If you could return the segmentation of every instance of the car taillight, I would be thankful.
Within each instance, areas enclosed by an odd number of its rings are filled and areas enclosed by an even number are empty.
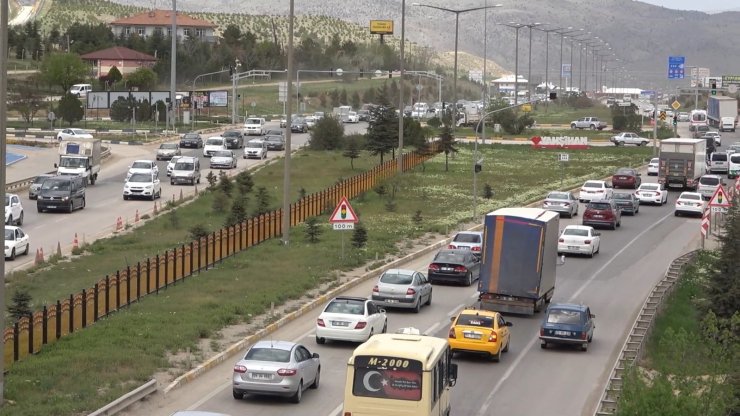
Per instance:
[[[488,342],[496,342],[497,340],[497,334],[494,332],[492,332],[488,339]]]
[[[449,246],[448,244],[448,249],[456,249],[457,247],[455,245],[451,244]]]
[[[586,331],[584,331],[581,333],[581,337],[580,337],[582,340],[586,340],[587,339],[587,335]]]
[[[558,241],[558,242],[563,243],[564,243],[564,239],[562,238],[561,237]]]
[[[293,376],[297,374],[297,371],[294,369],[279,369],[278,371],[277,369],[277,374],[281,376]]]
[[[602,189],[600,189],[595,192],[599,193],[603,193],[606,192]]]
[[[429,270],[432,271],[439,271],[440,269],[439,265],[435,264],[430,264],[428,267]]]
[[[323,319],[317,319],[317,325],[321,327],[325,327],[325,323],[324,323]]]
[[[379,290],[378,285],[376,285],[374,286],[372,291],[375,293],[379,293]]]
[[[454,327],[452,329],[451,327],[449,331],[448,338],[450,338],[455,339],[456,337]]]
[[[540,328],[540,336],[544,336],[544,329],[542,328]]]
[[[467,268],[463,266],[455,266],[454,271],[457,272],[467,272]]]
[[[407,295],[415,295],[416,293],[416,291],[412,288],[408,288],[406,294]]]
[[[247,371],[247,370],[246,366],[240,365],[235,365],[234,369],[232,370],[236,373],[246,373]]]
[[[591,240],[584,240],[584,244],[591,244]]]
[[[476,252],[480,252],[481,251],[481,247],[477,246],[473,246],[472,249],[472,251]]]
[[[362,321],[361,321],[357,323],[354,329],[362,329],[366,327],[367,323]]]

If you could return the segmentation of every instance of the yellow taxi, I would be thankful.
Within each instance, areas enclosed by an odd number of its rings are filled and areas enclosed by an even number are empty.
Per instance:
[[[449,331],[448,340],[452,353],[459,352],[481,354],[485,354],[494,361],[500,361],[501,353],[509,351],[511,322],[507,322],[500,313],[494,311],[480,310],[472,308],[465,308],[459,314],[451,319],[452,325]]]

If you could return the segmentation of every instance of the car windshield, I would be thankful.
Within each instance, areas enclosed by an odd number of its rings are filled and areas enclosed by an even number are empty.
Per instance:
[[[557,192],[552,192],[548,194],[547,199],[567,200],[569,199],[569,195],[567,193]]]
[[[434,261],[444,263],[452,263],[461,264],[464,262],[465,258],[464,254],[450,251],[441,251],[435,256]]]
[[[680,195],[679,199],[692,200],[701,200],[702,198],[700,194],[693,194],[685,193]]]
[[[482,316],[475,314],[461,314],[457,320],[456,325],[475,326],[479,327],[494,328],[494,318],[487,316]]]
[[[736,155],[732,155],[730,158],[730,161],[733,163],[740,164],[740,154]]]
[[[563,231],[563,235],[578,236],[583,236],[585,237],[589,235],[589,231],[587,229],[579,228],[567,228]]]
[[[215,152],[214,152],[213,156],[220,157],[232,157],[232,153],[228,151],[217,151]]]
[[[364,315],[364,304],[356,301],[344,301],[334,300],[326,307],[325,312],[330,313],[348,314],[355,315]]]
[[[588,188],[603,188],[603,184],[599,182],[586,182],[583,186],[583,187]]]
[[[149,162],[134,162],[131,167],[133,169],[150,169],[152,168],[152,164]]]
[[[251,119],[246,119],[248,120],[244,123],[247,124],[260,124],[260,120],[259,119],[249,118]]]
[[[182,157],[178,156],[175,156],[167,163],[173,165]]]
[[[5,231],[5,240],[7,241],[11,241],[15,239],[14,230],[6,228]]]
[[[286,363],[290,361],[291,352],[288,350],[272,348],[251,348],[245,356],[245,360],[259,361],[274,362],[281,362]]]
[[[632,194],[624,193],[617,193],[613,195],[614,200],[615,199],[624,200],[631,200],[632,198]]]
[[[581,312],[572,310],[560,309],[551,309],[548,314],[547,319],[547,323],[566,324],[581,324]]]
[[[49,176],[38,176],[34,179],[33,183],[35,184],[39,184],[42,183],[45,179],[49,178]]]
[[[42,187],[43,190],[51,190],[68,191],[70,188],[70,184],[68,181],[52,180],[48,180],[43,182]]]
[[[727,161],[727,154],[725,153],[713,153],[711,157],[711,160],[714,161]]]
[[[183,136],[183,139],[197,139],[199,137],[198,134],[192,133],[188,133]]]
[[[403,274],[395,272],[386,272],[381,276],[380,281],[382,283],[403,285],[407,285],[411,284],[413,280],[413,276],[410,274]]]
[[[222,137],[241,137],[241,133],[237,131],[228,131],[224,133],[223,133]]]
[[[194,164],[190,162],[179,162],[175,164],[174,169],[174,170],[185,171],[190,171],[194,170]]]
[[[251,141],[247,143],[247,147],[250,148],[262,148],[263,146],[262,142],[260,141]]]
[[[296,118],[292,120],[292,123],[299,124],[304,123],[305,121],[304,119],[300,118]]]
[[[608,202],[592,202],[588,204],[588,209],[601,210],[608,210],[612,207],[611,206]]]
[[[480,243],[481,241],[481,236],[477,234],[469,233],[460,233],[455,236],[453,240],[454,242],[471,243]]]
[[[206,145],[214,145],[219,146],[223,145],[223,139],[221,138],[210,138],[206,141]]]
[[[634,171],[633,169],[625,168],[621,168],[616,171],[617,176],[618,175],[634,175]]]
[[[87,159],[79,157],[63,157],[60,161],[60,166],[67,168],[83,168],[87,166]]]
[[[282,136],[267,136],[266,135],[265,140],[270,141],[281,142],[283,141]]]
[[[703,185],[709,185],[714,186],[719,185],[720,181],[720,179],[715,177],[701,177],[699,182]]]
[[[650,163],[653,164],[658,164],[659,162],[659,158],[654,158],[650,160]]]
[[[178,148],[177,144],[171,143],[164,143],[160,145],[160,149],[170,149],[174,150]]]
[[[146,183],[152,182],[152,175],[143,173],[136,173],[138,174],[134,174],[129,178],[129,182],[133,182]]]

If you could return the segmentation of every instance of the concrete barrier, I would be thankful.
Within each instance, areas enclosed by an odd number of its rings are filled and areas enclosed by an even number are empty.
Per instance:
[[[124,410],[133,404],[156,392],[157,390],[157,383],[156,379],[152,379],[138,388],[124,395],[112,402],[89,414],[88,416],[109,416],[114,415]]]

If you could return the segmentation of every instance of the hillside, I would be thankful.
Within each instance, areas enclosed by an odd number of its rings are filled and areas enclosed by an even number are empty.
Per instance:
[[[728,12],[717,14],[673,10],[629,0],[531,0],[514,4],[503,1],[504,7],[490,10],[488,30],[488,56],[511,72],[514,67],[514,30],[494,23],[515,21],[524,23],[541,22],[556,27],[584,28],[609,43],[620,60],[617,65],[626,67],[639,84],[673,89],[677,85],[666,81],[668,55],[685,55],[687,65],[709,67],[713,74],[733,74],[740,71],[740,54],[727,52],[736,50],[736,39],[740,37],[740,12]],[[296,1],[296,14],[329,16],[353,22],[366,27],[370,19],[392,19],[396,21],[396,35],[400,34],[400,2],[394,2],[391,8],[387,0],[323,0],[319,1]],[[411,5],[412,1],[407,1],[407,37],[412,41],[442,51],[454,49],[454,15]],[[208,0],[208,10],[215,12],[235,12],[266,15],[287,15],[288,0],[269,2],[254,0]],[[480,12],[460,15],[459,50],[482,56],[483,19]],[[545,34],[534,30],[533,45],[533,79],[544,78],[545,55]],[[560,36],[550,35],[550,73],[559,73]],[[520,67],[526,75],[527,63],[528,30],[523,28],[520,32]],[[169,7],[170,2],[161,0],[115,0],[120,3],[163,8]],[[178,9],[203,12],[203,2],[199,0],[178,0]],[[458,0],[453,7],[461,9],[486,4],[484,0]],[[449,1],[427,0],[428,4],[450,8]],[[569,48],[565,46],[565,55],[569,57]]]

